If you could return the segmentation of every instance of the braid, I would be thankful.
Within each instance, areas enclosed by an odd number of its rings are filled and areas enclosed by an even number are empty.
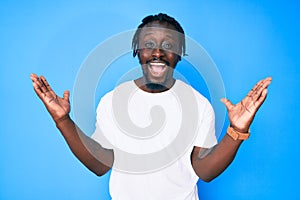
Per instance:
[[[137,54],[139,39],[140,33],[142,28],[149,23],[156,21],[161,22],[166,22],[172,25],[176,30],[177,31],[183,35],[181,38],[180,43],[182,49],[183,55],[187,55],[185,53],[186,49],[185,42],[185,38],[184,31],[180,24],[175,19],[175,18],[169,16],[166,14],[160,13],[156,15],[150,15],[144,18],[135,33],[132,42],[133,56],[134,58]]]

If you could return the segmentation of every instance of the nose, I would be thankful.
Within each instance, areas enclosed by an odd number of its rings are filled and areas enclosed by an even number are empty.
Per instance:
[[[163,57],[165,54],[164,50],[160,48],[156,48],[152,50],[152,57],[159,58]]]

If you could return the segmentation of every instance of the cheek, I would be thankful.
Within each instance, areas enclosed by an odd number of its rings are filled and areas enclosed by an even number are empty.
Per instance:
[[[138,55],[137,53],[140,63],[145,63],[149,58],[150,56],[151,58],[151,51],[146,49],[142,49],[138,51]]]
[[[168,58],[169,62],[170,62],[174,65],[176,65],[176,64],[179,60],[178,61],[179,56],[177,54],[171,53],[167,53],[166,56]]]

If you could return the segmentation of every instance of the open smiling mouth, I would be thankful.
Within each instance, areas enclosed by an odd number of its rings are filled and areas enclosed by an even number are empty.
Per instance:
[[[159,77],[163,75],[166,70],[168,66],[164,63],[160,62],[149,62],[148,65],[150,73],[154,76],[155,76]]]

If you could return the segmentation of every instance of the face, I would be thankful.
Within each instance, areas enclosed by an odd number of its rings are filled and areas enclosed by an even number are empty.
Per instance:
[[[142,28],[139,39],[138,57],[143,71],[143,78],[145,83],[158,84],[167,87],[172,85],[173,80],[173,73],[176,65],[179,60],[181,53],[179,42],[179,32],[175,31],[173,26],[167,23],[153,22]]]

